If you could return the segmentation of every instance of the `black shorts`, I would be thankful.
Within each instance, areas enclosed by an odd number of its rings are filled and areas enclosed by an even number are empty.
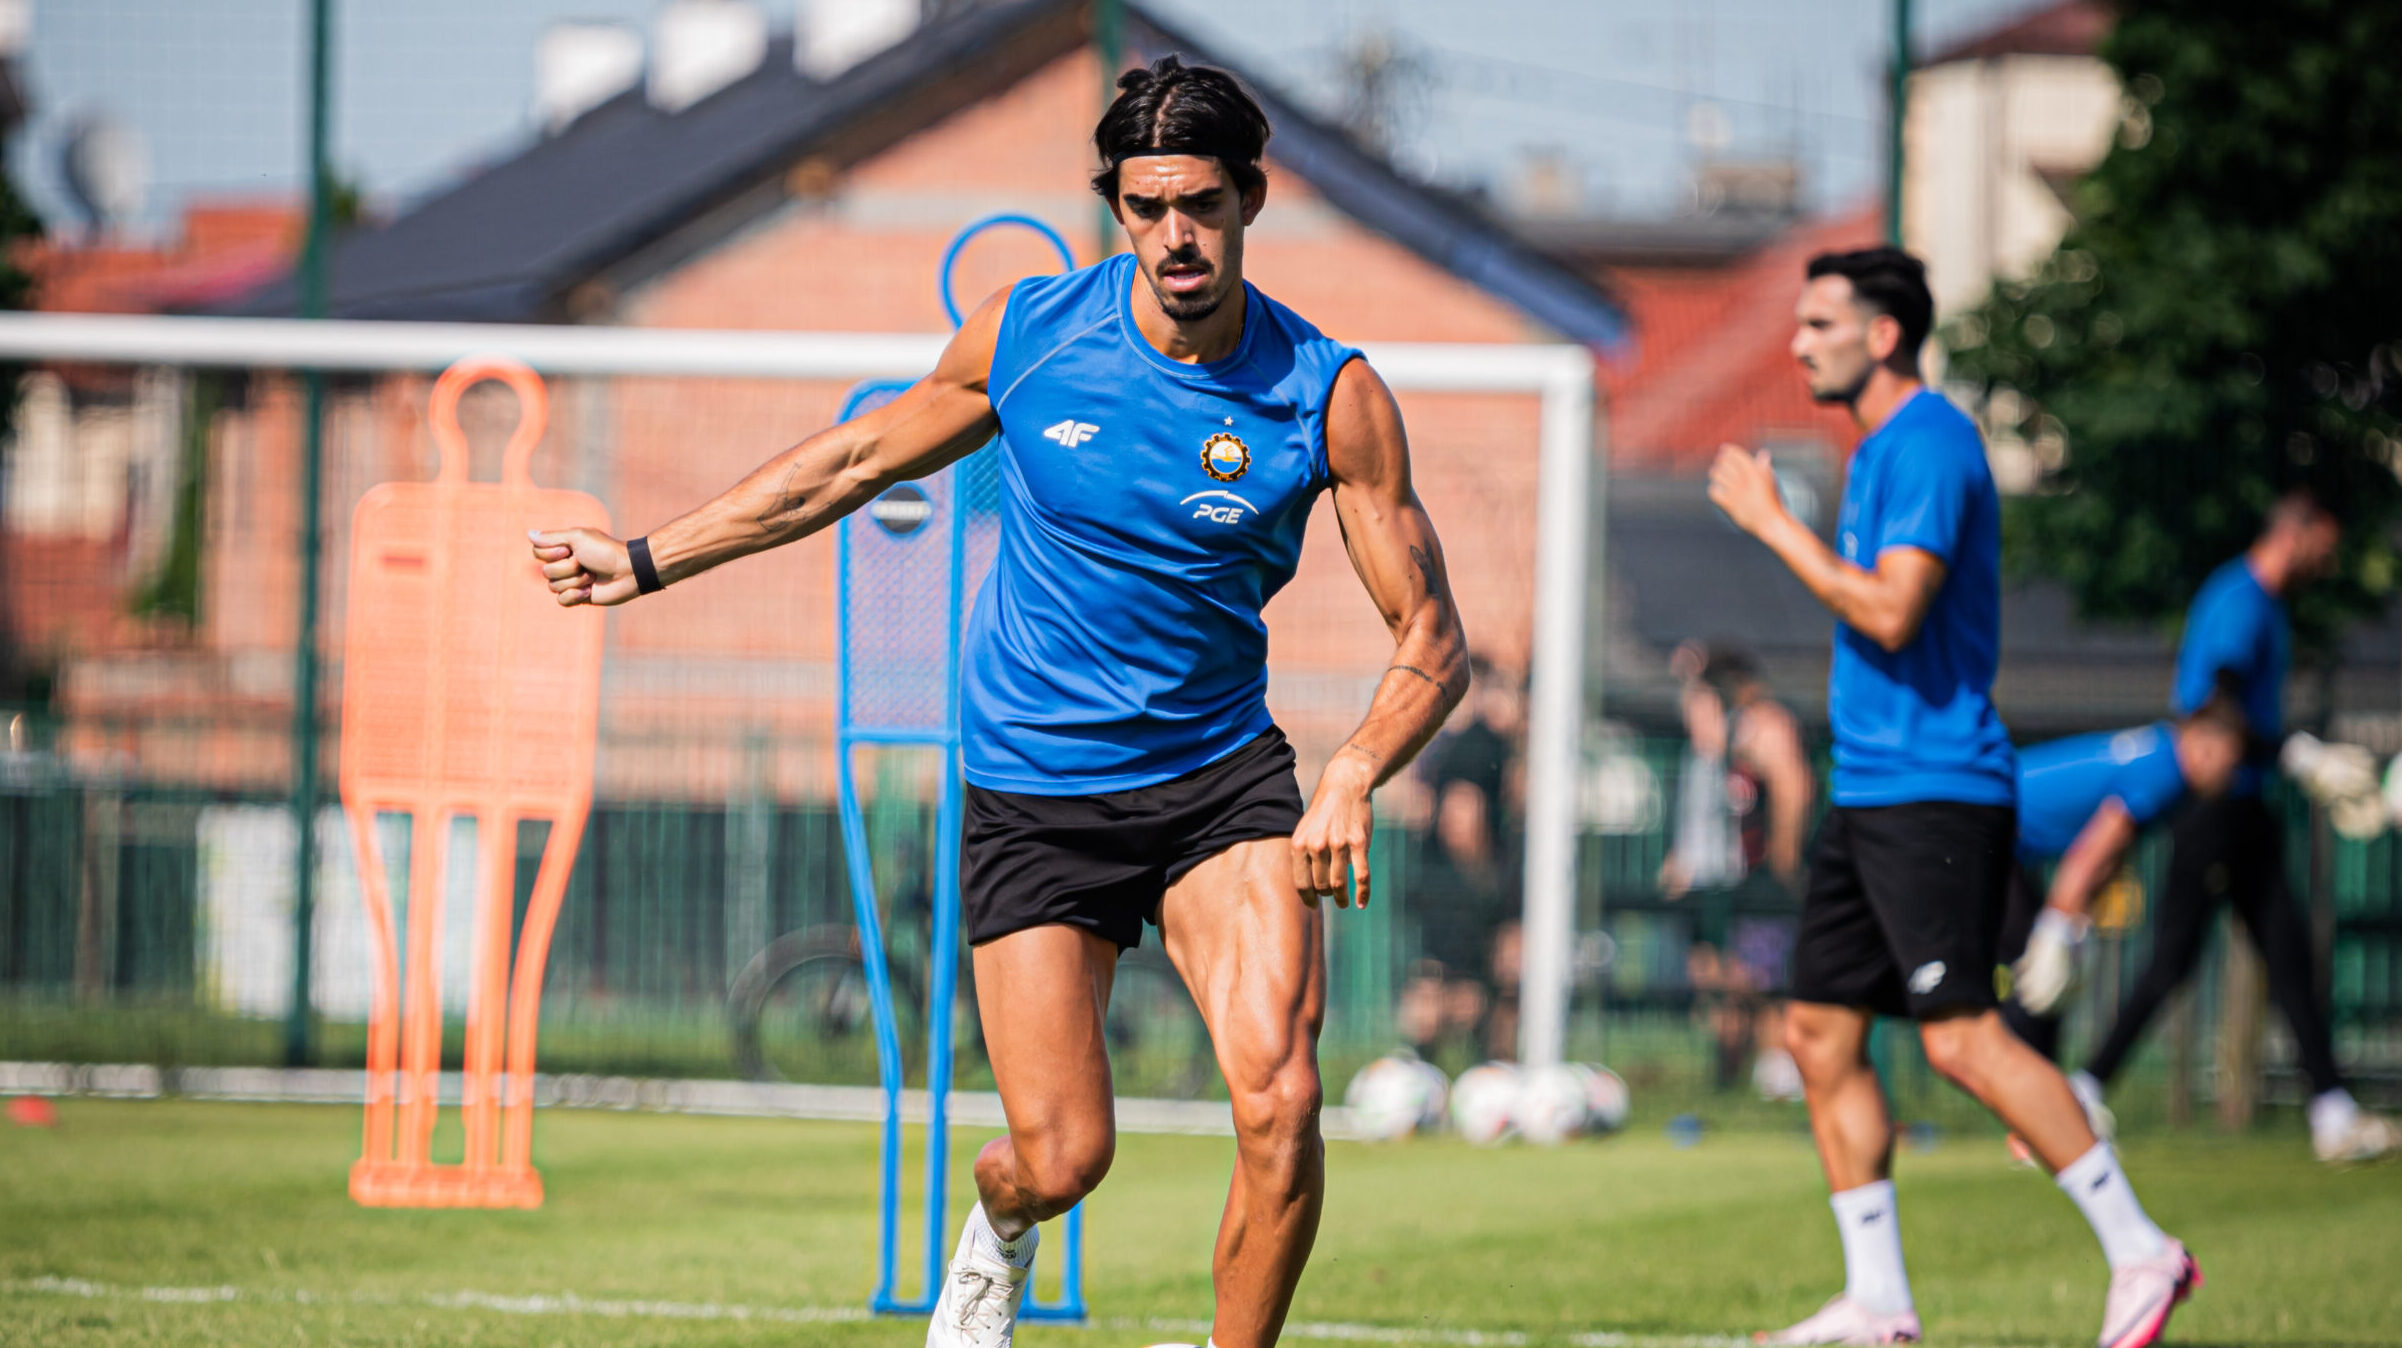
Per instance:
[[[1918,801],[1889,807],[1830,807],[1813,845],[1809,881],[1796,942],[1791,993],[1799,1001],[1868,1008],[1880,1014],[1926,1018],[1942,1010],[1994,1008],[1996,947],[2014,855],[2017,816],[2011,807]]]
[[[1093,931],[1125,949],[1139,945],[1145,920],[1155,921],[1165,890],[1201,863],[1240,842],[1291,835],[1303,815],[1294,752],[1281,731],[1273,727],[1225,757],[1190,773],[1156,785],[1094,795],[1052,796],[993,791],[970,784],[966,793],[962,861],[962,902],[967,938],[974,945],[1039,925],[1069,925]]]

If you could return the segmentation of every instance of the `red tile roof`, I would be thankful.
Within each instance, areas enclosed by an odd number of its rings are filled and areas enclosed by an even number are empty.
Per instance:
[[[2092,56],[2115,20],[2109,7],[2094,0],[2064,0],[2009,24],[1982,33],[1941,49],[1923,60],[1923,66],[2016,55]]]
[[[142,313],[189,308],[242,293],[286,269],[297,247],[301,226],[300,209],[291,203],[238,201],[194,205],[185,212],[181,239],[166,247],[82,246],[43,239],[26,247],[19,257],[36,282],[36,307],[48,311]]]
[[[1716,268],[1616,266],[1603,278],[1628,304],[1638,336],[1635,361],[1603,364],[1612,464],[1641,471],[1698,474],[1719,445],[1730,440],[1756,446],[1770,440],[1815,439],[1847,450],[1857,437],[1848,419],[1813,402],[1789,353],[1793,306],[1808,258],[1825,250],[1874,245],[1881,237],[1881,212],[1871,208],[1828,219],[1804,221],[1731,265]]]

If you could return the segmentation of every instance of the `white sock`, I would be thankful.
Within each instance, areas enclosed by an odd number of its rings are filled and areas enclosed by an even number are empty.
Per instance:
[[[2164,1253],[2167,1238],[2145,1213],[2121,1169],[2112,1145],[2098,1141],[2093,1148],[2056,1174],[2055,1183],[2075,1201],[2099,1240],[2108,1263],[2114,1270]]]
[[[1016,1267],[1026,1267],[1033,1255],[1032,1227],[1015,1240],[1003,1241],[990,1225],[988,1216],[979,1202],[971,1214],[970,1224],[977,1247],[981,1252]]]
[[[1830,1195],[1842,1243],[1846,1270],[1845,1296],[1870,1310],[1888,1314],[1910,1311],[1914,1306],[1905,1269],[1899,1231],[1895,1188],[1889,1179]]]
[[[2314,1139],[2325,1139],[2339,1135],[2353,1125],[2361,1111],[2356,1100],[2344,1087],[2336,1087],[2313,1097],[2308,1103],[2308,1119]]]

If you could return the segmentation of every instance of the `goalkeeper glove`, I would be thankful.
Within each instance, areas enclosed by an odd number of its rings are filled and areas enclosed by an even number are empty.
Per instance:
[[[2053,1013],[2079,982],[2081,951],[2092,926],[2089,919],[2046,906],[2036,919],[2025,951],[2012,967],[2014,994],[2021,1006],[2031,1014],[2042,1018]]]

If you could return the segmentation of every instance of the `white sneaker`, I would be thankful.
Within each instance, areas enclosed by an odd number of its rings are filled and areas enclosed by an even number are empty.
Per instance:
[[[2115,1117],[2104,1101],[2102,1084],[2089,1073],[2080,1070],[2068,1074],[2067,1081],[2084,1112],[2090,1129],[2099,1141],[2110,1142],[2115,1140]]]
[[[979,1248],[976,1238],[984,1219],[980,1207],[972,1210],[950,1265],[929,1326],[925,1348],[1011,1348],[1016,1318],[1030,1273],[1039,1230],[1028,1230],[1024,1266],[1014,1265]]]
[[[2345,1164],[2372,1161],[2402,1149],[2402,1129],[2386,1116],[2362,1110],[2354,1113],[2348,1124],[2323,1134],[2314,1129],[2313,1145],[2318,1159],[2329,1164]]]
[[[1872,1311],[1839,1293],[1812,1316],[1782,1331],[1755,1333],[1754,1342],[1769,1345],[1879,1345],[1918,1342],[1922,1336],[1920,1322],[1914,1311],[1886,1313]]]
[[[2160,1341],[2171,1312],[2202,1284],[2201,1270],[2182,1244],[2171,1238],[2161,1255],[2114,1271],[2106,1301],[2104,1325],[2097,1341],[2099,1348],[2145,1348]]]

